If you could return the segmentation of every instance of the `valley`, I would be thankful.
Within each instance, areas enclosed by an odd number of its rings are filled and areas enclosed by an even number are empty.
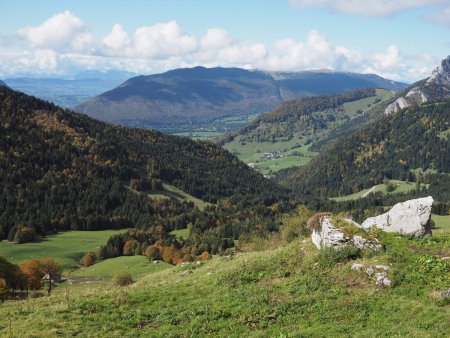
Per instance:
[[[447,36],[435,28],[450,9],[442,0],[428,4],[339,4],[328,1],[287,1],[282,8],[277,1],[258,3],[230,1],[201,4],[141,2],[133,6],[110,2],[107,13],[99,4],[58,4],[68,8],[36,24],[57,5],[45,0],[35,4],[5,3],[0,49],[0,125],[0,337],[428,337],[450,337],[450,56],[441,59]]]
[[[286,103],[295,107],[283,106],[273,112],[262,115],[236,131],[218,138],[223,147],[237,156],[243,161],[266,175],[271,175],[282,169],[304,166],[319,153],[313,150],[319,148],[314,145],[330,137],[337,128],[342,128],[356,119],[363,119],[377,104],[381,104],[393,97],[392,91],[378,89],[368,97],[355,99],[321,111],[307,111],[306,114],[311,114],[313,120],[306,120],[302,109],[311,109],[306,107],[308,100]],[[322,103],[312,103],[318,105]]]

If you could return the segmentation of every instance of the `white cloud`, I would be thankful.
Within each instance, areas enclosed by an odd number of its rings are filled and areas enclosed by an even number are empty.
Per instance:
[[[58,65],[58,57],[57,53],[51,50],[45,49],[37,49],[33,54],[24,56],[18,59],[18,64],[28,69],[32,68],[36,68],[40,71],[53,71],[57,69]]]
[[[445,25],[449,28],[450,28],[450,6],[446,6],[448,7],[443,7],[427,16],[427,19],[433,22],[436,22]]]
[[[116,23],[113,27],[111,32],[105,37],[104,37],[102,41],[105,46],[112,49],[116,51],[120,50],[128,46],[130,42],[130,40],[127,33],[122,27],[120,24]]]
[[[288,0],[293,7],[301,9],[308,8],[326,8],[337,12],[360,15],[372,17],[384,17],[394,15],[409,9],[427,7],[446,4],[448,0]]]
[[[313,69],[332,68],[333,64],[334,54],[330,44],[323,34],[316,30],[312,30],[308,34],[306,42],[298,42],[290,38],[281,40],[275,42],[275,50],[277,51],[277,55],[269,56],[267,63],[268,69],[273,70]]]
[[[156,59],[161,59],[169,57],[181,55],[192,52],[197,48],[197,40],[195,37],[184,34],[178,25],[175,21],[165,23],[158,23],[152,26],[141,27],[136,30],[133,36],[131,49],[128,49],[126,53],[128,57],[134,57]]]
[[[60,50],[66,48],[71,45],[80,34],[84,34],[86,27],[82,20],[75,16],[70,11],[65,11],[62,13],[56,14],[38,26],[27,26],[21,29],[16,34],[30,43],[34,47]]]
[[[220,28],[209,28],[203,36],[194,36],[187,33],[174,21],[139,27],[133,32],[129,32],[117,22],[107,35],[99,39],[94,39],[85,23],[69,11],[57,14],[35,27],[27,26],[16,33],[28,44],[17,44],[17,40],[10,39],[6,50],[0,51],[0,75],[28,72],[51,73],[72,72],[77,69],[119,69],[148,74],[180,67],[188,67],[200,65],[207,66],[239,67],[278,71],[294,71],[324,69],[331,69],[340,71],[369,72],[397,80],[412,81],[426,77],[439,60],[429,55],[403,55],[397,45],[388,45],[385,50],[372,53],[364,53],[344,46],[334,45],[319,30],[311,30],[303,40],[295,40],[291,38],[280,39],[271,46],[255,41],[240,41],[232,37],[227,31]],[[328,0],[309,1],[303,0],[295,3],[305,6],[324,6],[334,1]],[[394,5],[405,2],[391,0]],[[348,4],[350,0],[335,1]],[[7,53],[8,47],[12,52]]]

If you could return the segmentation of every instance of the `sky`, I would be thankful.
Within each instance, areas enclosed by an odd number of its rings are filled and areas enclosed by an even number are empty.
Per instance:
[[[15,0],[0,2],[0,78],[23,76],[69,76],[83,70],[121,70],[143,74],[153,74],[180,67],[207,66],[237,67],[275,71],[295,71],[325,69],[377,74],[391,79],[412,82],[427,77],[440,61],[450,54],[450,0],[127,0],[79,0],[75,1],[59,0]]]

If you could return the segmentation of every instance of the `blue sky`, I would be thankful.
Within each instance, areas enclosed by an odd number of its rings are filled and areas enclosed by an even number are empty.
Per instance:
[[[326,68],[335,70],[374,73],[391,78],[410,82],[426,77],[439,61],[450,53],[450,2],[446,0],[216,0],[181,0],[85,1],[46,0],[34,1],[15,0],[0,2],[0,78],[33,73],[43,75],[63,76],[84,69],[119,69],[146,74],[164,71],[173,68],[199,65],[212,66],[233,66],[280,71],[295,71]]]

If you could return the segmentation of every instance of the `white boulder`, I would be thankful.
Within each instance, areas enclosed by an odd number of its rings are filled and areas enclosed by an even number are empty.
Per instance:
[[[411,200],[394,205],[391,210],[378,216],[366,219],[361,225],[361,227],[367,230],[373,227],[379,228],[386,232],[394,232],[406,235],[414,235],[416,238],[432,232],[428,225],[431,214],[431,210],[433,202],[433,198],[429,195],[428,197]]]

